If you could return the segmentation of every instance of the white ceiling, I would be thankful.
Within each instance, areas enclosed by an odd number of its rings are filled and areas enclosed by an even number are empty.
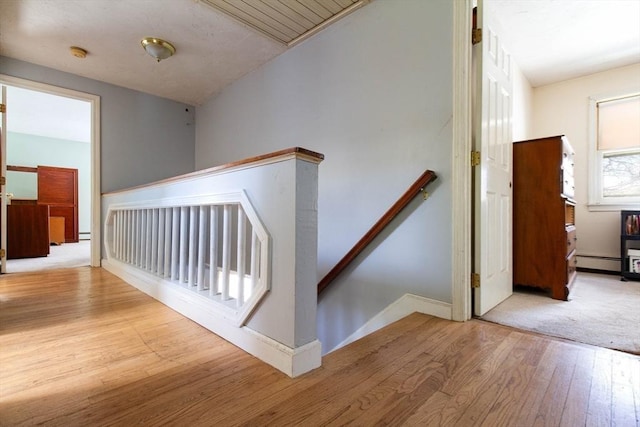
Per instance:
[[[0,55],[10,57],[194,105],[200,105],[228,84],[285,51],[286,46],[252,30],[211,7],[193,0],[3,0],[0,3]],[[158,63],[142,49],[140,42],[143,37],[157,37],[170,41],[177,49],[176,55]],[[69,53],[70,46],[80,46],[89,52],[85,59],[76,58]]]
[[[0,55],[17,59],[194,105],[200,105],[232,82],[284,52],[287,47],[198,0],[0,0]],[[488,0],[503,26],[506,40],[518,65],[534,87],[634,63],[640,62],[640,0]],[[146,36],[158,37],[171,41],[177,48],[176,56],[158,63],[143,51],[139,41]],[[68,50],[71,45],[81,46],[90,52],[84,60],[71,55]],[[61,110],[54,107],[48,109],[49,113]],[[371,0],[376,1],[407,1],[403,0]],[[286,3],[294,0],[279,0]]]
[[[533,87],[540,86],[640,62],[640,0],[491,0],[491,11],[495,12],[503,28],[506,41],[516,62]]]

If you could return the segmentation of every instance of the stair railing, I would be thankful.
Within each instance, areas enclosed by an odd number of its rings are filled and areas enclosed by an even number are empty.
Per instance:
[[[437,178],[436,174],[430,170],[426,170],[375,224],[366,233],[338,263],[326,274],[318,284],[318,295],[327,288],[331,282],[337,278],[343,271],[391,222],[409,203],[416,195],[423,191],[428,184]]]
[[[297,376],[321,364],[321,345],[317,338],[316,312],[317,306],[317,219],[318,165],[325,156],[299,147],[295,147],[124,190],[103,194],[102,199],[104,226],[103,267],[134,286],[243,349],[291,376]]]

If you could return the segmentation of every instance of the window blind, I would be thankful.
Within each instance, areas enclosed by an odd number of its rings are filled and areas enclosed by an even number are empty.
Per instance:
[[[598,102],[598,138],[597,140],[598,150],[610,150],[619,149],[640,148],[640,95],[636,95],[609,101]]]

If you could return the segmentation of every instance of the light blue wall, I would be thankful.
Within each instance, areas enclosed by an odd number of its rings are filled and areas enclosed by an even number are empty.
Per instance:
[[[197,110],[196,145],[196,168],[204,168],[292,146],[300,146],[326,154],[319,170],[318,228],[319,279],[326,274],[426,169],[434,169],[439,179],[430,187],[431,199],[416,198],[405,212],[320,297],[318,311],[318,335],[325,349],[330,349],[404,294],[411,293],[450,303],[452,268],[452,188],[453,42],[452,38],[453,4],[450,0],[403,0],[399,1],[374,1],[236,82]]]
[[[100,96],[101,164],[101,192],[104,193],[147,183],[193,171],[195,162],[195,107],[181,103],[121,87],[6,57],[0,55],[0,74],[11,76]],[[100,223],[105,222],[102,217]]]
[[[195,140],[195,108],[192,106],[121,87],[9,58],[0,56],[0,74],[12,76],[101,96],[101,189],[102,193],[147,183],[193,171],[195,160],[194,148]]]
[[[85,142],[71,141],[25,134],[11,132],[7,133],[7,165],[35,167],[40,165],[61,167],[78,169],[79,213],[79,233],[90,233],[91,217],[91,155],[90,144]],[[37,185],[36,174],[21,172],[7,172],[7,192],[13,193],[15,198],[22,198],[33,199],[37,198]]]

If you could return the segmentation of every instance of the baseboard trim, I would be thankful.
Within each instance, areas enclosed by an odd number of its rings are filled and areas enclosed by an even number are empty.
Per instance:
[[[406,316],[415,312],[422,313],[449,320],[452,320],[452,306],[451,304],[411,294],[405,294],[371,319],[339,344],[325,353],[330,353],[382,328]]]
[[[247,352],[291,377],[299,376],[316,368],[321,365],[321,344],[317,339],[300,347],[294,348],[289,347],[245,326],[239,327],[235,326],[226,319],[213,311],[199,299],[191,296],[188,291],[182,292],[180,288],[163,285],[157,277],[116,261],[111,261],[103,258],[101,267],[120,278],[136,288],[204,327]]]
[[[582,267],[577,267],[577,271],[580,272],[593,273],[611,275],[620,276],[620,271],[616,271],[599,269]]]

